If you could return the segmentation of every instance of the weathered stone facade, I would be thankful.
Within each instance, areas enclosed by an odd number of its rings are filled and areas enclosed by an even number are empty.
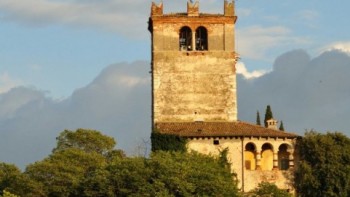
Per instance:
[[[295,157],[294,148],[297,135],[276,130],[276,125],[267,128],[238,121],[237,116],[236,77],[235,66],[237,59],[237,55],[235,51],[235,24],[236,20],[234,3],[224,0],[224,14],[205,14],[199,13],[199,3],[187,3],[187,13],[163,14],[163,3],[157,5],[152,3],[151,16],[149,22],[149,30],[152,36],[152,114],[153,126],[158,132],[186,137],[189,141],[187,145],[189,151],[193,150],[205,154],[218,155],[221,150],[229,148],[228,158],[231,163],[232,170],[237,173],[241,190],[247,192],[254,188],[262,181],[272,182],[282,189],[292,190],[291,179]],[[276,124],[276,121],[272,120],[271,124]]]
[[[239,137],[225,138],[213,137],[211,138],[191,138],[188,144],[188,148],[204,154],[217,155],[226,148],[229,148],[228,159],[231,164],[232,170],[236,173],[239,180],[239,185],[243,191],[249,191],[257,187],[260,182],[265,181],[275,183],[279,188],[286,189],[293,192],[292,179],[292,172],[294,165],[294,146],[295,140],[286,138],[271,138],[249,137]],[[287,169],[282,167],[284,160],[288,160]],[[255,146],[255,149],[251,150],[248,149],[249,144]],[[288,147],[287,150],[280,150],[284,146]],[[264,146],[270,146],[265,148]]]
[[[231,169],[236,173],[239,180],[239,186],[243,191],[247,192],[257,187],[260,182],[265,181],[274,183],[280,188],[293,191],[293,188],[291,184],[295,161],[298,159],[294,152],[296,140],[298,136],[292,133],[285,132],[259,126],[239,121],[233,122],[160,122],[155,125],[160,132],[184,137],[188,139],[187,147],[189,151],[193,150],[201,153],[215,156],[220,154],[218,153],[228,147],[228,158],[231,165]]]
[[[152,33],[152,68],[153,90],[153,118],[154,122],[175,121],[193,121],[197,120],[210,121],[237,121],[236,84],[235,65],[237,57],[234,47],[234,24],[236,20],[235,16],[214,15],[198,13],[198,2],[193,5],[188,1],[188,13],[168,14],[162,14],[162,4],[158,5],[152,4],[153,11],[150,20],[150,30]],[[203,27],[207,33],[205,51],[196,47],[196,30]],[[182,27],[189,27],[191,34],[190,41],[187,47],[182,48],[179,39],[180,32]]]

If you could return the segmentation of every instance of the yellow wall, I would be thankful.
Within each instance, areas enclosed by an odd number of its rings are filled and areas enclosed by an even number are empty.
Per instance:
[[[273,151],[269,149],[268,150],[264,150],[261,155],[261,169],[264,170],[272,170],[273,168]]]
[[[255,170],[256,168],[256,161],[255,154],[253,152],[249,151],[245,151],[244,154],[245,166],[247,170]],[[250,164],[250,167],[246,166]]]

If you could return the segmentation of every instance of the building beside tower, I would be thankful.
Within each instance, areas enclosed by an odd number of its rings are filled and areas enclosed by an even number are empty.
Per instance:
[[[276,130],[276,121],[271,120],[267,128],[239,121],[237,115],[236,71],[235,67],[238,57],[235,47],[235,24],[237,20],[234,1],[224,0],[224,14],[199,13],[199,2],[187,1],[187,13],[163,13],[163,4],[152,3],[151,14],[149,21],[149,30],[152,36],[152,121],[153,129],[161,133],[181,136],[188,140],[187,146],[188,150],[193,150],[206,154],[218,155],[224,148],[229,148],[228,158],[232,168],[238,175],[239,185],[244,192],[255,188],[262,181],[274,182],[281,189],[293,189],[291,183],[290,176],[294,166],[294,145],[298,136],[294,134]]]

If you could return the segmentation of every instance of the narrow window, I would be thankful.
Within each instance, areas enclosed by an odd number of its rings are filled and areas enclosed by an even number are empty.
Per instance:
[[[186,26],[181,28],[179,38],[179,42],[180,50],[183,51],[191,51],[192,49],[192,32],[190,28]]]
[[[208,50],[208,39],[207,30],[206,28],[201,26],[202,27],[198,27],[196,31],[196,50],[201,51]]]
[[[214,140],[213,143],[215,145],[219,145],[219,140]]]

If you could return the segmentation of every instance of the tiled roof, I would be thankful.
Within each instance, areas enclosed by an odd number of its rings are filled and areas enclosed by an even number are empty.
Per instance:
[[[162,122],[156,123],[157,130],[161,133],[172,134],[181,136],[186,137],[280,137],[295,138],[299,136],[297,134],[266,128],[261,126],[239,121],[234,122]]]
[[[182,13],[171,13],[163,14],[162,17],[167,17],[182,16],[188,16],[188,13],[186,12]],[[199,13],[199,16],[224,16],[223,14],[219,14],[203,13]]]

